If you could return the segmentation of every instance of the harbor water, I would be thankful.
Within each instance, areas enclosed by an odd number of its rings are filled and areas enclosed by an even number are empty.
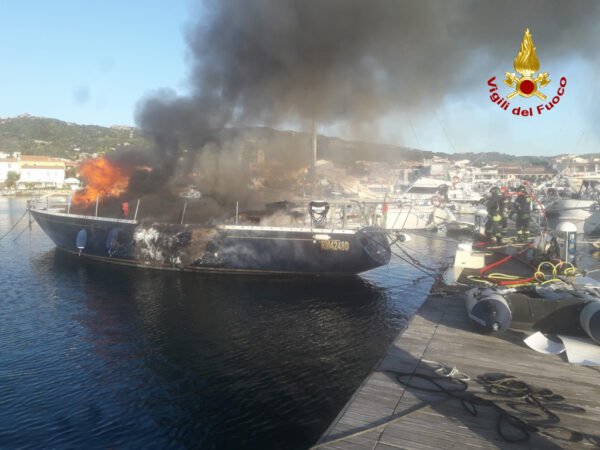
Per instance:
[[[0,448],[185,448],[304,449],[315,443],[424,300],[434,279],[395,254],[390,264],[354,278],[283,278],[215,276],[131,268],[88,261],[59,251],[35,223],[27,230],[27,215],[0,243]],[[453,256],[454,245],[444,240],[416,237],[402,247],[422,264],[437,268]],[[25,200],[0,198],[0,237],[17,222],[25,210]]]

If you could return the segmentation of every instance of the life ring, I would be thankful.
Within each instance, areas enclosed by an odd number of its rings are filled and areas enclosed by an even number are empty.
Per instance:
[[[451,180],[454,185],[460,183],[461,181],[460,177],[458,176],[453,176],[451,179]]]
[[[442,199],[440,196],[436,195],[434,195],[430,200],[431,204],[435,207],[440,207],[442,203]]]

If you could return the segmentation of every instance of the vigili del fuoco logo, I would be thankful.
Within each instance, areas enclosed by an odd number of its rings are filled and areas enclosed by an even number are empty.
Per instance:
[[[504,97],[499,94],[498,87],[495,83],[496,77],[494,76],[488,80],[489,92],[491,93],[490,100],[504,110],[509,111],[511,99],[518,95],[524,98],[530,98],[534,96],[542,101],[542,103],[528,108],[519,106],[512,109],[511,111],[513,115],[525,117],[532,116],[535,114],[540,115],[544,112],[552,109],[557,105],[564,94],[567,81],[565,77],[560,77],[559,86],[554,97],[546,102],[547,96],[539,90],[546,87],[551,81],[547,72],[539,73],[534,79],[533,75],[539,71],[540,64],[536,54],[536,49],[533,44],[532,37],[529,29],[526,29],[520,49],[514,61],[514,70],[522,76],[520,78],[514,73],[505,72],[504,83],[514,90]]]

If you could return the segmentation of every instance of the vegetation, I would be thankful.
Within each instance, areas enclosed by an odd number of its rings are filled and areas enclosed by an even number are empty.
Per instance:
[[[77,160],[88,156],[133,148],[143,150],[151,148],[152,144],[137,128],[117,127],[107,127],[74,124],[52,119],[23,115],[18,117],[0,119],[0,152],[18,152],[29,155],[43,155]],[[524,166],[537,165],[549,166],[552,158],[541,156],[515,156],[499,152],[445,154],[399,146],[345,140],[333,137],[318,136],[318,158],[330,160],[340,165],[349,165],[357,161],[420,161],[437,156],[454,160],[467,159],[480,165],[494,162],[517,163]],[[212,138],[219,146],[241,149],[246,159],[254,159],[257,151],[262,150],[267,161],[275,155],[296,163],[310,164],[311,152],[311,134],[289,131],[282,131],[264,127],[228,128],[215,133]],[[66,173],[67,178],[74,174]]]
[[[98,126],[74,124],[52,119],[23,115],[13,118],[0,118],[0,151],[11,153],[18,152],[28,155],[41,155],[76,160],[80,154],[103,154],[107,152],[133,147],[142,149],[150,147],[150,142],[142,136],[136,128],[110,128]]]
[[[65,179],[70,178],[76,178],[77,176],[77,172],[75,167],[67,167],[65,171]]]
[[[4,183],[7,187],[14,187],[19,179],[20,179],[20,173],[18,173],[14,171],[8,171],[6,179]]]

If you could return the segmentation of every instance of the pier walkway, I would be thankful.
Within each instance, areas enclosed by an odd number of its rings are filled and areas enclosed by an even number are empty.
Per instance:
[[[314,448],[331,449],[374,449],[378,450],[409,449],[519,449],[600,448],[600,367],[577,366],[568,363],[565,356],[542,355],[528,348],[522,341],[526,335],[511,331],[498,335],[484,335],[476,332],[467,317],[462,294],[432,293],[404,330],[390,347],[386,355],[359,388]],[[412,386],[436,387],[419,378],[400,376],[412,387],[406,387],[398,381],[398,373],[421,373],[435,376],[433,361],[454,367],[471,377],[466,391],[455,395],[476,395],[480,398],[492,399],[499,407],[477,406],[478,413],[475,417],[462,407],[460,399],[416,389]],[[489,394],[477,379],[481,374],[509,374],[536,389],[547,388],[565,399],[542,398],[542,409],[533,404],[543,396],[543,392],[523,399]],[[502,439],[497,430],[498,422],[507,437],[521,438],[524,434],[505,420],[497,421],[502,409],[538,427],[536,431],[530,431],[529,440],[512,444]]]

